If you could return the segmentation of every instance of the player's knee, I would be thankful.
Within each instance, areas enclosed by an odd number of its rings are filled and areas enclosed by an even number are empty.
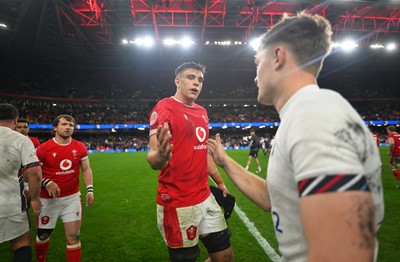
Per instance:
[[[198,246],[196,245],[197,246],[186,248],[176,248],[176,249],[168,247],[169,256],[171,261],[172,262],[195,262],[200,253]]]
[[[38,237],[40,241],[44,241],[48,239],[50,236],[53,230],[54,229],[43,229],[39,228],[37,231],[37,237]]]
[[[227,228],[224,230],[219,232],[211,233],[201,239],[201,240],[208,251],[208,253],[213,253],[217,252],[222,251],[230,247],[230,240],[231,234],[230,230]]]
[[[79,241],[80,239],[80,231],[76,231],[78,232],[73,232],[69,234],[68,233],[68,238],[74,240]]]

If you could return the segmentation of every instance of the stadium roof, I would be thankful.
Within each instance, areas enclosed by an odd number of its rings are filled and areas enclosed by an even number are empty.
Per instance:
[[[71,65],[79,63],[88,64],[114,63],[126,60],[135,61],[141,58],[147,59],[151,57],[158,61],[167,61],[172,58],[183,57],[185,52],[181,49],[177,51],[160,46],[165,37],[180,37],[185,34],[191,37],[196,45],[195,51],[188,51],[191,59],[225,59],[229,57],[239,60],[243,53],[248,57],[244,46],[231,48],[212,46],[215,41],[234,41],[246,43],[272,26],[285,14],[293,14],[301,10],[322,15],[331,21],[336,39],[352,36],[361,45],[368,45],[376,42],[393,40],[400,41],[400,0],[371,1],[365,0],[333,0],[329,1],[295,0],[278,1],[240,0],[44,0],[40,1],[24,0],[0,0],[0,55],[6,58],[32,62]],[[139,50],[132,46],[123,46],[122,39],[133,39],[144,35],[152,37],[157,45],[152,51]],[[207,40],[212,45],[205,45]]]

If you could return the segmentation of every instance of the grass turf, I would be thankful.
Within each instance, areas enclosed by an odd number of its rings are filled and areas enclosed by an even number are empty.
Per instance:
[[[146,153],[97,153],[89,155],[94,176],[95,204],[91,207],[83,207],[83,221],[81,231],[82,253],[82,261],[168,261],[167,249],[157,229],[155,200],[157,183],[157,171],[151,170],[145,159]],[[386,262],[395,261],[400,257],[400,250],[398,246],[400,242],[398,211],[400,207],[399,195],[400,191],[395,188],[396,182],[388,166],[387,148],[381,147],[381,154],[384,165],[383,178],[386,211],[385,220],[378,233],[380,247],[378,261]],[[271,261],[235,212],[228,222],[233,235],[231,241],[236,261]],[[246,214],[252,223],[278,253],[278,249],[270,214],[262,211],[240,193],[232,184],[225,174],[221,172],[230,191],[236,198],[237,204]],[[52,235],[48,256],[48,261],[65,261],[65,240],[62,223],[60,221]],[[0,248],[0,261],[11,261],[11,251],[8,243],[1,243]],[[228,151],[230,155],[245,166],[248,154],[247,150],[240,151]],[[264,177],[268,158],[260,155],[260,161],[264,171],[259,175]],[[201,255],[198,261],[204,261],[207,257],[207,252],[200,243]],[[256,167],[253,162],[249,169],[256,172]],[[36,230],[32,221],[34,235]]]

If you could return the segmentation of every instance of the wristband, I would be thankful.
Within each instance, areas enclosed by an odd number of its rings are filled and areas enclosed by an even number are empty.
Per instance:
[[[94,185],[87,185],[86,187],[87,193],[94,193],[93,186]]]
[[[53,182],[53,181],[49,179],[43,178],[42,181],[42,186],[46,187],[47,185]]]
[[[215,174],[218,170],[216,168],[215,171],[214,171],[209,175],[211,176]]]

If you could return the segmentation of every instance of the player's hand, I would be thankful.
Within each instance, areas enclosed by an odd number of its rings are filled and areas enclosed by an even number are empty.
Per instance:
[[[33,213],[33,214],[35,217],[39,217],[39,216],[41,212],[42,206],[41,202],[39,198],[35,199],[31,199],[30,203]]]
[[[173,145],[169,143],[172,137],[169,128],[168,123],[164,123],[163,127],[162,125],[158,126],[156,134],[157,140],[158,152],[161,158],[165,161],[169,161],[169,160],[172,156],[172,151]]]
[[[224,198],[225,197],[226,197],[229,192],[224,183],[219,183],[221,184],[217,184],[217,187],[221,190],[222,190]]]
[[[54,198],[58,198],[60,195],[61,190],[60,189],[58,185],[54,182],[52,180],[52,182],[46,185],[46,189],[49,195]]]
[[[93,192],[90,192],[86,194],[86,206],[92,206],[94,201],[94,196]]]
[[[229,157],[225,151],[225,150],[221,142],[220,135],[218,132],[215,137],[215,140],[210,138],[208,139],[207,144],[209,154],[213,157],[214,162],[221,167],[224,167],[226,164],[226,158],[228,158]]]

